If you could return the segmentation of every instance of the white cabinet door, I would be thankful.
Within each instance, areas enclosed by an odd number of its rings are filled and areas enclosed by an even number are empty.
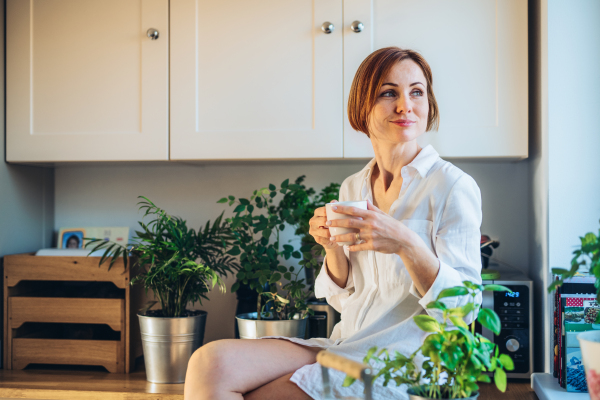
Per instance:
[[[170,137],[171,159],[180,160],[207,159],[224,159],[341,158],[343,154],[342,0],[171,0],[171,103],[171,132]],[[336,27],[331,34],[324,33],[320,26],[327,21]]]
[[[19,162],[88,161],[127,160],[168,160],[168,0],[7,0],[7,161]],[[159,38],[153,41],[146,35],[150,27],[159,30]]]
[[[424,56],[432,68],[434,90],[440,109],[440,131],[425,133],[420,141],[423,146],[430,142],[443,157],[476,157],[523,158],[528,156],[528,95],[527,0],[344,0],[344,72],[345,106],[354,75],[362,60],[374,50],[389,46],[395,46],[416,50]],[[367,136],[355,131],[349,125],[345,108],[344,156],[348,158],[373,157],[373,151]],[[358,34],[348,28],[355,19],[364,23],[364,30]]]

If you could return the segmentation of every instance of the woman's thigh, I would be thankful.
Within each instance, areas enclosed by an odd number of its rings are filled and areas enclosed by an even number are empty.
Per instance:
[[[294,373],[289,373],[279,378],[244,395],[244,400],[283,400],[281,399],[290,400],[312,400],[312,398],[308,395],[294,383],[289,380]]]
[[[272,339],[242,340],[222,340],[209,343],[196,351],[190,360],[186,377],[185,392],[185,400],[210,398],[215,399],[242,399],[241,395],[249,392],[281,377],[294,372],[302,366],[316,362],[316,354],[320,349],[298,345],[286,340]]]

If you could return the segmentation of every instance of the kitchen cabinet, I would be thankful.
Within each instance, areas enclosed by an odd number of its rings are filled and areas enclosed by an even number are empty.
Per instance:
[[[294,1],[268,0],[171,0],[171,125],[170,136],[171,160],[216,159],[311,159],[343,157],[342,0]],[[334,30],[327,34],[321,27],[328,21]]]
[[[374,50],[389,46],[413,49],[420,52],[432,67],[434,92],[440,109],[440,129],[436,132],[427,132],[420,140],[422,146],[430,142],[443,157],[468,157],[523,158],[528,157],[528,90],[527,1],[523,0],[344,0],[344,107],[346,107],[348,95],[354,75],[363,59]],[[348,122],[346,109],[344,109],[344,158],[373,157],[373,151],[367,136],[353,130]],[[354,21],[363,22],[363,32],[353,32],[350,27]]]
[[[100,1],[78,0],[8,0],[6,12],[7,80],[7,161],[14,162],[98,161],[124,160],[168,160],[168,0],[104,0]],[[157,31],[159,35],[155,41],[147,35],[150,28]]]
[[[279,159],[332,159],[373,157],[369,138],[349,127],[346,104],[354,74],[365,57],[377,48],[396,46],[418,50],[431,64],[441,119],[439,131],[423,134],[421,145],[431,143],[444,158],[525,158],[528,154],[527,6],[526,0],[222,0],[217,2],[208,0],[7,0],[7,161],[16,162]],[[160,33],[156,41],[147,36],[155,30]],[[362,29],[351,29],[354,22],[362,22]]]

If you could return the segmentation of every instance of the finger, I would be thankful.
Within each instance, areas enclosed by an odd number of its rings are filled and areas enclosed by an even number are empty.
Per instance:
[[[319,216],[317,217],[326,216],[326,208],[324,207],[320,207],[316,209],[315,208],[314,216]]]
[[[333,206],[332,209],[334,212],[339,213],[355,216],[364,218],[368,216],[369,212],[370,211],[360,209],[360,208],[349,206],[344,206],[338,205],[340,206]]]
[[[360,229],[366,228],[368,226],[368,222],[364,221],[363,219],[353,218],[349,218],[347,219],[339,219],[327,221],[326,223],[328,227],[342,227]]]
[[[334,199],[329,202],[331,203],[337,202],[339,201]]]
[[[375,206],[374,205],[368,198],[367,201],[367,210],[372,211],[373,211],[384,214],[384,212]]]
[[[326,227],[327,218],[325,216],[321,217],[319,217],[315,216],[309,220],[309,224],[310,226],[315,228],[318,227]]]
[[[346,234],[338,235],[334,237],[332,235],[331,240],[337,242],[337,243],[342,242],[348,242],[355,243],[357,238],[356,237],[356,233],[350,233]]]
[[[363,251],[372,250],[372,247],[370,243],[366,242],[363,243],[349,246],[348,245],[348,250],[352,252]]]

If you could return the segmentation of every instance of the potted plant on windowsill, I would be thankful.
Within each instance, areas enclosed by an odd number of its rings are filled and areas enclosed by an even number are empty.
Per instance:
[[[220,277],[240,268],[235,259],[225,253],[232,239],[228,225],[222,221],[222,213],[210,226],[210,221],[197,231],[188,227],[183,219],[168,214],[145,197],[139,196],[142,200],[138,204],[144,212],[143,218],[150,216],[148,223],[140,221],[141,231],[136,231],[134,242],[125,246],[102,240],[91,240],[85,247],[93,247],[92,251],[105,249],[99,264],[111,259],[109,269],[118,257],[122,256],[127,269],[129,259],[128,254],[132,254],[133,266],[140,270],[130,283],[144,285],[146,292],[150,289],[158,300],[150,303],[138,313],[146,368],[147,380],[154,383],[184,383],[188,360],[195,350],[202,345],[207,312],[185,309],[189,304],[202,303],[202,299],[208,300],[206,293],[216,285],[222,290],[226,289]],[[161,305],[159,310],[149,310],[157,302]]]
[[[307,192],[298,184],[292,184],[286,179],[280,186],[279,193],[284,195],[280,202],[274,204],[274,199],[278,194],[277,186],[270,184],[268,188],[256,189],[250,198],[236,198],[232,196],[220,199],[218,203],[227,203],[231,206],[236,205],[233,217],[227,219],[235,238],[232,249],[227,253],[234,256],[240,255],[240,269],[237,273],[237,281],[232,287],[232,291],[236,292],[242,283],[258,293],[256,311],[236,316],[241,338],[258,338],[266,336],[282,336],[303,338],[306,330],[306,317],[312,313],[307,304],[310,293],[301,274],[303,266],[298,267],[292,266],[288,267],[281,264],[281,259],[300,259],[303,255],[291,245],[280,243],[280,234],[285,228],[286,224],[295,225],[301,212],[297,206],[308,202]]]
[[[597,236],[592,231],[580,238],[580,246],[574,251],[570,269],[553,268],[552,272],[558,276],[558,279],[552,282],[548,289],[551,292],[561,285],[568,279],[573,277],[582,269],[586,272],[595,277],[596,297],[595,304],[589,309],[597,308],[600,301],[600,230]],[[600,400],[600,329],[596,329],[600,323],[600,312],[597,312],[595,319],[592,323],[592,330],[578,334],[577,337],[580,343],[583,362],[586,373],[586,380],[591,400]]]
[[[500,391],[505,392],[507,382],[505,370],[514,370],[514,363],[508,355],[499,353],[499,347],[475,331],[475,318],[469,327],[462,319],[473,312],[481,325],[499,335],[501,327],[500,319],[493,310],[480,307],[474,300],[480,291],[511,291],[502,285],[488,285],[484,286],[464,280],[463,285],[445,289],[439,295],[436,300],[428,304],[426,308],[441,310],[443,317],[442,323],[430,315],[418,315],[412,318],[420,329],[431,334],[426,337],[423,344],[408,357],[396,351],[392,356],[386,349],[371,348],[364,359],[365,364],[370,364],[377,373],[373,377],[373,383],[382,376],[384,387],[393,381],[397,386],[408,384],[409,400],[434,399],[474,399],[478,397],[478,382],[492,382],[488,373],[493,373],[495,384]],[[440,299],[463,295],[471,295],[471,301],[463,306],[449,309]],[[355,379],[347,376],[342,386],[348,386],[354,383]],[[422,357],[423,362],[418,366],[417,360]]]

